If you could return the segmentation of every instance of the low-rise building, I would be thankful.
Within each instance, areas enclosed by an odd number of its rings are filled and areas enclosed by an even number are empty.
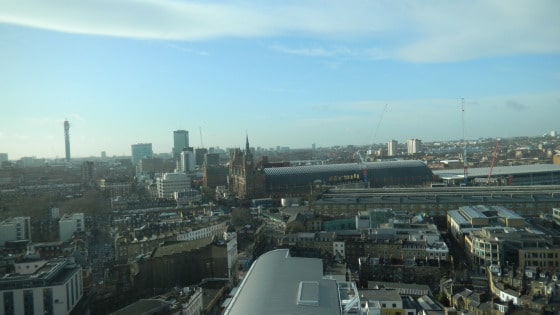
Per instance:
[[[71,259],[54,259],[47,261],[42,260],[36,261],[26,261],[15,265],[15,273],[6,275],[0,279],[0,307],[1,313],[6,315],[25,314],[70,314],[83,296],[82,275],[82,268]]]
[[[30,217],[28,216],[9,218],[5,220],[0,223],[0,246],[4,246],[7,241],[13,241],[26,240],[31,243],[31,232]]]
[[[550,246],[551,242],[545,238],[543,233],[538,233],[532,230],[507,227],[484,227],[477,231],[473,231],[465,237],[465,244],[467,253],[469,253],[474,264],[483,268],[492,265],[498,265],[519,264],[519,257],[518,250],[525,248],[533,248]]]
[[[59,237],[60,241],[65,242],[70,241],[74,233],[78,232],[85,232],[85,226],[84,213],[74,213],[72,214],[67,214],[63,215],[59,221]]]
[[[252,265],[224,312],[228,315],[249,314],[361,314],[360,297],[354,282],[338,282],[332,278],[324,277],[322,260],[314,258],[291,257],[287,249],[269,251],[260,256]]]

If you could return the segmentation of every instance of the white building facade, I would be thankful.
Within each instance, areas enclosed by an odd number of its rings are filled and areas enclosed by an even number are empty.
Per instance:
[[[395,140],[390,140],[388,143],[388,156],[396,156],[397,154],[397,148],[398,142]]]
[[[82,270],[80,266],[75,264],[73,260],[65,259],[57,259],[49,261],[42,261],[37,268],[22,274],[15,273],[0,279],[0,313],[6,315],[29,314],[61,315],[69,314],[79,302],[83,295],[82,276]],[[35,265],[25,265],[24,268],[34,268]]]
[[[182,233],[177,236],[177,241],[187,241],[201,239],[215,236],[221,238],[223,237],[224,232],[227,232],[227,222],[226,221],[220,223],[214,224],[204,227],[198,229],[194,229],[191,231],[186,233]]]
[[[10,218],[5,220],[0,223],[0,246],[4,246],[7,241],[27,240],[31,243],[31,236],[30,217],[27,216],[23,217],[18,217]]]
[[[408,140],[407,141],[407,153],[410,155],[420,153],[422,150],[422,144],[421,140],[417,139],[410,139]]]
[[[177,192],[187,191],[191,188],[190,179],[186,173],[165,173],[158,177],[156,181],[157,189],[159,198],[174,198],[174,193]]]
[[[60,241],[67,242],[71,240],[72,236],[75,232],[85,232],[85,226],[84,213],[74,213],[72,214],[65,214],[59,221],[59,233]]]

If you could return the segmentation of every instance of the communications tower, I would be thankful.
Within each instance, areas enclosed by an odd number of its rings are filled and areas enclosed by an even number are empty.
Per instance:
[[[66,162],[70,162],[70,142],[69,131],[70,125],[67,119],[64,122],[64,126],[65,144],[65,158]]]

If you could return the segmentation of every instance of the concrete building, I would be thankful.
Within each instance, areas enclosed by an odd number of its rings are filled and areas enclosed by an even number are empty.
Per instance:
[[[208,153],[204,155],[204,164],[208,166],[218,166],[220,163],[220,154],[218,153]]]
[[[282,249],[268,252],[262,255],[253,263],[225,311],[225,315],[253,314],[361,314],[360,298],[356,286],[353,282],[337,282],[334,278],[325,277],[323,273],[323,264],[321,259],[296,257],[290,257],[289,250]]]
[[[200,167],[204,164],[206,154],[208,154],[208,149],[206,148],[198,148],[194,150],[195,154],[195,158],[196,164],[199,168]]]
[[[560,196],[558,192],[560,186],[545,186],[463,187],[431,187],[407,189],[399,188],[370,189],[362,188],[329,188],[324,190],[317,200],[310,200],[309,208],[319,213],[334,215],[354,215],[359,211],[363,211],[372,208],[390,208],[396,211],[403,211],[415,213],[425,213],[431,216],[446,216],[449,211],[465,206],[476,206],[482,204],[489,206],[503,206],[522,216],[537,216],[541,213],[550,213],[550,209],[560,207]]]
[[[0,223],[0,246],[4,246],[7,241],[11,241],[26,240],[31,243],[31,232],[30,217],[26,216],[27,217],[19,217],[9,218],[5,220]]]
[[[189,241],[208,238],[212,239],[214,237],[222,237],[227,230],[229,224],[225,221],[219,222],[209,224],[205,226],[194,228],[187,232],[180,233],[176,236],[178,241]]]
[[[556,272],[560,270],[560,247],[555,246],[551,247],[548,246],[544,247],[539,247],[527,248],[519,249],[518,253],[519,255],[519,266],[527,266],[538,267],[542,271],[550,273]]]
[[[557,224],[560,225],[560,208],[553,208],[552,211],[553,211],[552,214],[553,221]]]
[[[212,165],[204,164],[202,169],[203,175],[203,186],[209,188],[214,189],[218,186],[227,186],[227,181],[229,170],[227,166],[216,165]]]
[[[63,242],[67,242],[71,240],[74,233],[77,232],[85,232],[85,226],[84,213],[74,213],[72,214],[67,214],[63,215],[59,221],[59,239]]]
[[[472,261],[476,266],[485,267],[492,265],[506,266],[509,264],[519,265],[519,250],[526,248],[546,248],[552,246],[552,241],[546,239],[543,233],[530,230],[505,227],[484,227],[479,230],[471,231],[465,238],[465,245],[466,251],[470,254]]]
[[[190,179],[186,173],[177,173],[165,173],[158,177],[157,176],[156,182],[158,194],[158,198],[174,198],[174,192],[180,192],[189,190],[191,187]]]
[[[497,206],[478,205],[474,206],[462,206],[457,210],[448,211],[447,216],[447,227],[451,234],[451,236],[461,243],[464,236],[469,234],[470,231],[477,230],[483,227],[489,227],[498,226],[520,228],[525,227],[525,219],[516,213],[502,206]]]
[[[82,268],[69,259],[55,259],[48,261],[28,261],[16,264],[15,269],[21,271],[0,278],[0,313],[5,315],[28,314],[70,314],[83,296],[82,275]]]
[[[152,158],[153,154],[152,145],[151,143],[138,143],[140,144],[135,144],[131,145],[131,159],[134,166],[138,165],[141,159],[146,158]]]
[[[416,154],[422,152],[423,148],[422,149],[422,144],[421,140],[417,139],[410,139],[408,140],[407,141],[407,153],[410,155]]]
[[[164,160],[160,158],[144,158],[140,160],[139,168],[139,172],[153,176],[155,173],[168,172],[172,172],[175,167],[175,163],[168,160]]]
[[[195,153],[192,148],[185,148],[180,154],[179,164],[178,171],[185,173],[190,173],[195,171],[196,167],[196,157]]]
[[[133,314],[137,315],[168,314],[193,315],[198,315],[203,314],[204,310],[203,303],[203,291],[201,287],[192,286],[194,287],[185,287],[179,290],[174,290],[170,292],[147,299],[142,299],[118,310],[110,314],[113,315],[128,315]]]
[[[180,158],[180,153],[182,152],[184,148],[188,148],[189,146],[189,135],[188,131],[184,130],[175,130],[173,133],[173,143],[174,143],[172,151],[173,156],[176,160]]]
[[[394,156],[398,155],[397,147],[398,143],[396,140],[390,140],[388,143],[388,148],[387,153],[388,151],[388,156]]]

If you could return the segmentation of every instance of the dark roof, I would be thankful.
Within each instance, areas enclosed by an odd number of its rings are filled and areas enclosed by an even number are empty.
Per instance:
[[[308,165],[284,167],[266,168],[264,170],[266,176],[296,175],[301,174],[321,174],[339,172],[362,172],[366,167],[368,171],[375,172],[375,170],[411,168],[416,168],[427,169],[431,174],[431,172],[423,162],[415,160],[403,160],[401,161],[373,162],[363,163],[326,164],[322,165]]]
[[[313,184],[317,180],[324,184],[333,185],[354,182],[360,182],[367,181],[378,187],[396,185],[417,185],[432,181],[433,177],[433,173],[423,162],[415,160],[398,161],[336,164],[318,165],[310,165],[272,168],[265,168],[266,184],[267,190],[272,191],[294,190],[309,189],[309,185]]]

